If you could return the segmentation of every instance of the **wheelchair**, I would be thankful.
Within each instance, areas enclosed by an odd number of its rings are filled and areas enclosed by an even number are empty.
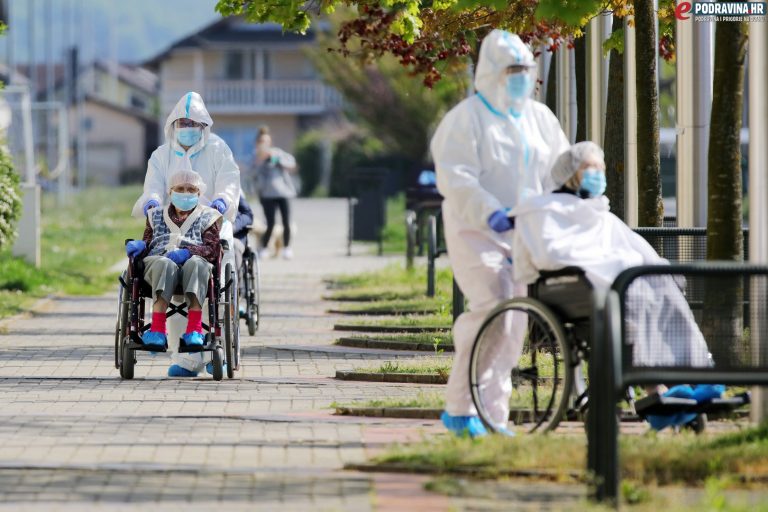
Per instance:
[[[507,419],[494,418],[494,394],[499,394],[489,382],[495,371],[511,372],[510,422],[526,425],[529,432],[554,430],[564,417],[575,417],[586,408],[587,385],[583,363],[588,360],[592,309],[592,287],[581,268],[569,267],[560,270],[541,272],[537,281],[528,286],[528,297],[518,297],[502,302],[487,316],[478,332],[472,348],[470,363],[470,391],[479,416],[487,428],[497,432],[508,426]],[[522,351],[517,366],[512,368],[498,368],[506,357],[499,336],[510,336],[514,324],[522,329]]]
[[[260,269],[258,253],[251,245],[249,240],[251,236],[246,236],[245,248],[242,260],[243,297],[245,300],[245,313],[241,316],[246,322],[249,335],[253,336],[259,328],[260,316]],[[249,233],[253,228],[253,226],[247,226]]]
[[[223,252],[229,250],[228,240],[220,240],[220,249],[209,280],[207,296],[207,312],[204,316],[203,328],[206,332],[203,347],[188,347],[179,339],[179,353],[204,352],[212,352],[213,379],[219,381],[223,379],[225,361],[227,377],[231,379],[240,367],[240,358],[241,352],[239,335],[237,274],[233,264],[227,262],[222,273]],[[168,349],[144,346],[140,337],[151,327],[151,307],[146,307],[147,302],[153,299],[150,286],[143,279],[144,267],[143,258],[129,258],[128,268],[119,278],[118,309],[115,332],[114,348],[115,365],[123,379],[133,379],[137,353],[143,351],[164,352]],[[187,307],[185,302],[179,304],[169,303],[168,317],[175,315],[187,316]],[[181,295],[181,289],[177,289],[175,294]]]
[[[593,289],[583,270],[577,267],[568,267],[554,271],[541,271],[538,279],[528,287],[528,296],[515,298],[502,302],[487,316],[478,332],[472,348],[469,377],[472,400],[484,425],[492,431],[498,432],[508,428],[509,422],[525,426],[530,433],[553,431],[563,419],[576,419],[588,414],[588,386],[586,366],[589,360],[592,329]],[[699,434],[706,428],[707,416],[726,414],[750,402],[749,394],[745,393],[729,398],[717,398],[700,404],[694,400],[661,396],[655,392],[636,400],[633,387],[627,387],[623,397],[632,413],[644,419],[651,415],[668,415],[682,412],[695,414],[696,418],[684,426]],[[509,418],[499,418],[494,399],[498,394],[488,382],[496,371],[509,371],[512,389]],[[499,336],[510,336],[513,324],[522,327],[522,351],[516,367],[508,368],[499,365],[509,356],[503,352],[504,343],[499,343]],[[509,316],[524,315],[526,320]]]

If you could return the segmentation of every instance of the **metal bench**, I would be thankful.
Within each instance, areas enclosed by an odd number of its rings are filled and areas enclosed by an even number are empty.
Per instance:
[[[628,269],[620,274],[606,295],[595,299],[595,317],[604,320],[594,323],[594,339],[603,341],[592,344],[590,372],[590,413],[588,417],[588,467],[595,477],[593,496],[599,500],[616,503],[619,486],[618,424],[615,412],[616,401],[626,388],[633,385],[688,384],[768,385],[768,267],[731,262],[708,262],[639,267]],[[690,336],[680,318],[670,316],[662,333],[642,331],[629,313],[659,298],[658,288],[673,279],[678,283],[685,281],[685,290],[695,290],[699,295],[695,297],[685,296],[690,305],[713,360],[702,365],[700,355],[678,353],[675,359],[668,358],[662,348],[654,348],[649,358],[647,347],[663,347],[652,343],[672,340],[671,350],[678,350]],[[652,396],[646,399],[646,413],[675,410],[686,412],[714,412],[731,409],[749,402],[748,393],[739,396],[700,403],[683,400],[665,400]],[[675,309],[656,304],[654,311],[669,313]],[[641,345],[646,347],[646,356],[640,349]],[[682,344],[673,344],[679,338]]]

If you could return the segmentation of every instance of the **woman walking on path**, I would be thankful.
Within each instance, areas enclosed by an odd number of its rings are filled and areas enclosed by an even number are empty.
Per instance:
[[[280,254],[286,259],[290,259],[294,256],[290,246],[291,236],[291,227],[289,199],[296,197],[297,193],[295,184],[291,175],[296,172],[296,162],[293,156],[281,149],[272,146],[272,140],[268,126],[262,126],[259,131],[256,141],[255,171],[260,201],[264,210],[267,226],[266,230],[261,240],[260,257],[267,258],[267,247],[275,225],[276,211],[279,209],[283,227],[283,247]]]

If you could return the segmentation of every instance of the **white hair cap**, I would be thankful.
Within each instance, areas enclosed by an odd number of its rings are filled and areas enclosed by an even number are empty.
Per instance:
[[[551,177],[556,187],[561,187],[578,171],[584,162],[591,157],[597,157],[600,161],[604,161],[604,153],[600,146],[590,141],[584,141],[572,145],[569,149],[562,153],[557,159],[551,170]]]
[[[204,194],[206,187],[201,176],[197,172],[190,170],[179,170],[170,177],[170,189],[180,185],[191,185],[195,187],[199,190],[200,195]]]

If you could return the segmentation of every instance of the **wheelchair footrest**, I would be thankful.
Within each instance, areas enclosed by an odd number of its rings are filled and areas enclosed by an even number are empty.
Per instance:
[[[128,348],[134,350],[146,351],[155,352],[167,352],[168,349],[167,346],[163,347],[154,345],[146,345],[132,341],[128,344]]]
[[[639,417],[645,418],[649,415],[660,415],[664,416],[671,415],[683,412],[696,412],[697,404],[696,400],[690,399],[662,396],[657,393],[654,393],[635,401],[635,409]]]
[[[748,405],[751,401],[751,397],[749,391],[735,396],[726,398],[718,398],[702,403],[696,408],[695,412],[711,415],[725,414],[745,405]]]
[[[193,353],[209,351],[214,351],[217,345],[216,345],[215,341],[210,341],[210,335],[206,335],[206,342],[202,345],[188,345],[184,343],[183,339],[180,338],[179,342],[179,346],[178,353]]]

